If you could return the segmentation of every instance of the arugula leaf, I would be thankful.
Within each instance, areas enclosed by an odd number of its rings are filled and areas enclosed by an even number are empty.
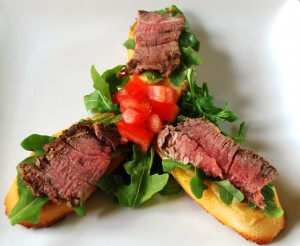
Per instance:
[[[35,163],[36,161],[37,156],[44,154],[41,152],[38,154],[32,153],[34,154],[22,160],[19,164],[24,164]]]
[[[200,47],[200,43],[196,36],[192,33],[186,30],[183,30],[179,38],[179,46],[182,47],[190,47],[194,49],[192,50],[199,51]]]
[[[122,115],[121,114],[119,115],[115,115],[111,113],[105,113],[96,118],[90,121],[93,123],[98,122],[104,123],[102,124],[106,125],[111,124],[115,124],[117,122],[122,119]]]
[[[96,186],[100,188],[102,190],[106,192],[107,194],[112,195],[114,191],[114,182],[108,175],[105,174],[96,182]]]
[[[162,190],[166,184],[168,180],[169,174],[163,174],[161,175],[157,174],[151,175],[150,172],[153,162],[154,150],[153,146],[147,154],[144,154],[140,149],[138,145],[133,145],[133,160],[128,162],[124,164],[125,169],[128,175],[130,175],[130,184],[126,185],[123,181],[122,184],[118,186],[117,190],[114,192],[118,199],[121,205],[127,207],[135,207],[140,205],[152,197],[156,193]]]
[[[276,218],[277,218],[281,217],[284,213],[284,212],[281,208],[277,207],[276,203],[272,201],[274,199],[275,195],[273,188],[273,185],[269,183],[262,188],[261,192],[264,197],[265,208],[263,210],[264,214],[269,217]]]
[[[171,16],[175,16],[179,14],[182,15],[184,15],[182,11],[175,5],[170,5],[172,6],[159,10],[158,10],[155,12],[162,14],[170,14]],[[187,31],[190,27],[190,25],[186,19],[185,20],[185,28]]]
[[[132,38],[130,38],[126,40],[123,44],[123,46],[127,49],[131,49],[132,51],[135,47],[135,40]]]
[[[188,68],[189,68],[193,65],[202,65],[203,63],[203,62],[200,58],[200,57],[196,55],[193,51],[188,48],[184,47],[181,47],[181,62]]]
[[[257,207],[258,206],[254,203],[249,201],[247,201],[247,205],[249,208],[253,208],[253,209]]]
[[[169,77],[170,80],[172,84],[178,87],[181,87],[183,83],[186,78],[187,75],[186,74],[187,67],[181,63],[179,67],[172,72]]]
[[[125,66],[126,65],[119,65],[111,69],[106,70],[101,76],[109,85],[109,90],[110,94],[112,94],[118,90],[118,89],[123,87],[128,81],[129,80],[129,76],[127,76],[123,78],[119,78],[117,75],[118,72],[122,70]]]
[[[176,161],[170,158],[163,158],[162,161],[163,171],[166,172],[170,173],[174,168],[180,168],[185,170],[189,170],[192,166],[193,165],[186,165]]]
[[[41,150],[45,144],[47,144],[55,140],[55,137],[45,135],[33,134],[23,140],[20,145],[26,150],[36,152]]]
[[[101,77],[93,65],[91,68],[91,75],[94,83],[93,87],[97,90],[92,93],[88,95],[84,96],[84,100],[85,104],[87,110],[94,110],[99,113],[111,112],[116,114],[120,112],[116,104],[113,103],[111,99],[109,85],[106,81],[102,75]],[[111,75],[111,74],[106,73],[108,74],[106,76]]]
[[[171,176],[170,176],[168,181],[166,185],[164,187],[159,193],[160,195],[167,196],[177,195],[182,189],[181,187],[175,179]]]
[[[275,199],[275,194],[273,188],[273,184],[269,183],[262,188],[261,192],[264,197],[265,208],[261,211],[267,216],[273,218],[277,218],[281,217],[284,213],[284,210],[278,207],[277,206],[275,202],[273,202],[274,197]],[[256,204],[252,202],[248,201],[247,202],[247,206],[254,209],[257,208]]]
[[[240,202],[244,200],[244,196],[242,192],[234,187],[228,180],[222,180],[218,181],[213,181],[213,183],[215,183],[219,185],[219,190],[220,198],[223,203],[227,205],[229,205],[232,203],[233,199],[234,198],[235,198]]]
[[[86,215],[86,211],[85,202],[84,200],[81,205],[82,206],[78,206],[74,207],[74,212],[75,210],[76,214],[82,217]]]
[[[266,185],[261,189],[261,193],[264,197],[265,202],[266,201],[269,201],[273,199],[274,199],[275,195],[272,185],[268,184]]]
[[[193,68],[187,70],[188,90],[185,94],[180,101],[180,115],[192,118],[205,117],[216,125],[220,128],[219,121],[226,122],[233,122],[239,119],[238,115],[232,111],[228,110],[228,105],[226,101],[223,109],[214,105],[213,97],[209,93],[209,91],[207,83],[203,83],[202,87],[197,86],[196,72]],[[237,137],[232,137],[232,138],[240,141],[244,140],[244,135],[245,123],[241,123],[239,133]],[[230,137],[230,135],[223,131],[223,134]]]
[[[84,101],[86,109],[87,110],[91,110],[95,109],[96,112],[98,107],[100,98],[99,94],[95,89],[95,91],[89,94],[90,95],[85,95],[84,97]]]
[[[111,99],[109,90],[109,86],[107,82],[104,79],[97,71],[94,66],[93,64],[91,68],[91,73],[92,79],[94,83],[93,87],[102,94],[99,96],[103,96],[109,99]]]
[[[263,210],[264,214],[269,217],[276,218],[277,218],[281,217],[284,213],[284,212],[281,208],[277,207],[277,206],[274,202],[270,201],[265,201],[266,206],[265,207]]]
[[[190,43],[193,41],[181,40],[180,47],[181,54],[180,61],[180,66],[171,73],[169,77],[172,84],[176,86],[180,87],[184,81],[187,77],[188,69],[192,67],[194,65],[202,65],[203,61],[191,50],[186,46],[190,46],[195,50],[199,49],[199,44],[201,43],[198,43],[194,40],[195,43]],[[188,34],[187,35],[191,36],[194,34]]]
[[[36,157],[41,155],[45,154],[45,150],[43,149],[44,145],[50,143],[55,140],[55,137],[45,135],[33,134],[26,138],[21,142],[21,146],[26,150],[34,152],[33,155],[26,158],[20,162],[20,164],[24,164],[33,163],[36,161]]]
[[[204,182],[207,178],[207,175],[202,170],[195,167],[195,173],[190,180],[190,187],[192,192],[195,196],[196,198],[201,199],[203,194],[204,190],[208,189],[208,186],[204,184]]]
[[[170,14],[171,16],[175,16],[179,14],[182,15],[183,15],[183,13],[176,5],[172,5],[163,9],[157,10],[156,11],[157,13],[162,14]]]
[[[239,128],[238,132],[236,136],[232,136],[232,138],[235,142],[240,143],[244,142],[245,140],[245,135],[246,127],[245,122],[242,122],[239,127]]]
[[[157,71],[151,70],[149,70],[142,73],[146,76],[146,77],[148,81],[148,82],[152,82],[155,83],[160,81],[164,79],[163,78],[159,72]]]
[[[40,210],[44,205],[46,203],[49,201],[49,198],[45,196],[41,197],[37,197],[32,194],[32,192],[21,178],[19,174],[18,173],[17,178],[17,179],[19,199],[17,203],[8,215],[8,219],[9,218],[12,225],[14,225],[18,223],[26,221],[35,224],[39,222],[39,214]]]
[[[18,194],[19,198],[17,203],[8,215],[8,217],[13,225],[14,225],[20,222],[26,221],[34,224],[38,223],[39,217],[39,211],[48,200],[49,202],[49,198],[45,196],[38,197],[33,195],[31,189],[27,187],[26,183],[22,180],[19,174],[17,176]],[[26,150],[33,152],[33,155],[26,158],[19,164],[24,164],[35,163],[36,157],[42,155],[46,153],[44,149],[43,150],[44,145],[50,143],[55,140],[55,137],[45,135],[33,134],[26,138],[21,142],[21,146]]]

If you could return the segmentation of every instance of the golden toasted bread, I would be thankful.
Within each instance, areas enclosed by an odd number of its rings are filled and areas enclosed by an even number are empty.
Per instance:
[[[273,239],[285,226],[285,216],[281,216],[280,218],[272,218],[268,217],[259,209],[249,208],[246,203],[235,201],[230,205],[225,205],[219,198],[218,186],[209,182],[205,183],[209,188],[205,190],[201,199],[197,199],[192,192],[190,186],[190,180],[194,173],[193,171],[189,170],[188,171],[178,168],[174,168],[171,172],[173,176],[189,196],[200,205],[209,213],[215,217],[218,221],[234,230],[245,238],[258,244],[265,244],[270,243]],[[278,207],[282,208],[275,190],[275,202]]]

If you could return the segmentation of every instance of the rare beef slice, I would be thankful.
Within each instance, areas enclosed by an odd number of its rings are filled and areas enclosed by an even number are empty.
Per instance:
[[[172,16],[169,14],[161,14],[154,12],[139,11],[137,23],[134,29],[134,33],[135,47],[132,58],[128,63],[126,69],[122,71],[125,75],[130,75],[139,74],[146,70],[152,70],[159,71],[163,76],[168,77],[172,71],[178,67],[180,63],[180,57],[181,55],[178,43],[179,37],[184,27],[184,23],[185,19],[183,15]]]
[[[81,205],[86,192],[92,186],[98,181],[108,168],[110,161],[110,154],[120,143],[121,139],[116,127],[112,126],[105,126],[99,123],[92,124],[88,122],[74,124],[69,129],[64,131],[59,137],[49,144],[44,146],[46,154],[38,157],[36,163],[19,165],[18,169],[22,178],[32,190],[34,195],[40,195],[45,194],[54,202],[59,203],[66,200],[69,206],[77,206]]]
[[[234,186],[242,191],[247,199],[262,208],[265,206],[263,201],[264,199],[261,193],[261,189],[267,184],[277,178],[278,174],[275,168],[271,165],[263,158],[249,150],[241,149],[239,145],[229,138],[223,135],[218,127],[211,122],[204,118],[199,118],[195,119],[187,119],[179,124],[175,127],[169,125],[164,127],[158,136],[157,144],[164,155],[185,164],[191,163],[204,171],[208,175],[223,179],[228,179]]]

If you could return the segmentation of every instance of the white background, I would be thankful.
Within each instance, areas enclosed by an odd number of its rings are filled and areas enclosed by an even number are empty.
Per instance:
[[[155,10],[175,4],[184,11],[193,31],[197,34],[201,42],[200,55],[205,64],[199,69],[199,82],[207,81],[211,91],[220,107],[225,99],[247,124],[247,138],[246,147],[253,149],[270,161],[281,173],[276,185],[287,216],[286,228],[273,243],[273,245],[300,245],[300,224],[300,124],[299,107],[300,74],[299,70],[300,48],[300,8],[298,0],[288,1],[274,0],[254,1],[226,0],[176,1],[136,1],[122,0],[99,1],[53,0],[49,1],[27,0],[0,0],[0,154],[1,158],[0,171],[0,245],[60,245],[64,243],[72,245],[190,245],[252,245],[237,234],[218,222],[183,194],[170,198],[155,197],[152,201],[137,209],[121,208],[103,194],[97,193],[88,204],[87,216],[83,218],[71,216],[62,222],[48,229],[28,230],[20,226],[11,226],[4,213],[5,209],[3,203],[7,192],[16,173],[15,166],[28,154],[18,145],[24,138],[33,133],[46,134],[50,135],[67,127],[74,122],[89,115],[84,109],[83,96],[93,91],[89,70],[93,63],[99,72],[127,62],[126,51],[122,44],[127,38],[129,26],[135,21],[138,9]]]

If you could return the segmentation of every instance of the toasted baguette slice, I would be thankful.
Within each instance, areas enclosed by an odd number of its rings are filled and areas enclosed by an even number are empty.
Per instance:
[[[44,227],[48,227],[65,218],[70,214],[74,212],[74,209],[68,206],[66,202],[59,204],[53,203],[51,200],[44,205],[40,211],[39,218],[39,223],[33,224],[28,222],[24,222],[18,223],[28,228],[35,227],[35,228]],[[4,203],[5,207],[5,214],[7,215],[14,207],[18,201],[19,197],[18,192],[17,178],[15,178],[9,190]],[[105,174],[109,174],[112,173],[122,161],[125,157],[125,154],[120,152],[113,152],[111,156],[111,161],[108,169]],[[96,187],[91,187],[86,194],[84,200],[88,199],[96,189]],[[53,135],[57,137],[63,132],[61,131]],[[95,119],[101,115],[97,115],[92,118]]]
[[[194,172],[189,170],[187,171],[179,168],[175,168],[171,172],[173,176],[189,196],[200,205],[209,213],[215,217],[218,221],[234,230],[245,238],[258,244],[265,244],[270,243],[273,239],[285,226],[285,216],[281,216],[280,218],[271,218],[266,216],[261,210],[249,208],[245,203],[235,201],[230,205],[226,205],[218,198],[218,186],[209,182],[205,183],[209,188],[205,190],[201,199],[197,199],[192,192],[190,188],[190,180]],[[275,202],[278,207],[282,208],[277,195],[275,190]]]
[[[239,202],[234,199],[231,205],[227,205],[222,202],[219,197],[218,186],[206,180],[205,183],[208,187],[208,189],[204,191],[201,199],[196,198],[190,187],[190,180],[194,174],[194,170],[184,170],[180,168],[174,168],[171,172],[171,174],[189,196],[207,212],[213,216],[221,223],[229,227],[248,240],[260,244],[265,244],[270,243],[279,232],[285,228],[285,214],[279,218],[272,218],[268,217],[259,209],[248,208],[247,203]],[[278,207],[282,208],[276,191],[274,188],[275,197],[274,201]],[[155,144],[155,148],[162,159],[164,156],[157,146]]]
[[[221,223],[231,228],[248,240],[260,244],[265,244],[271,242],[276,235],[285,227],[285,216],[281,216],[280,218],[273,218],[267,217],[260,209],[251,209],[244,203],[234,202],[230,205],[225,205],[219,198],[217,185],[211,183],[207,183],[209,188],[205,190],[201,199],[197,199],[192,192],[190,186],[190,180],[194,173],[195,172],[190,170],[186,171],[180,168],[176,168],[171,171],[172,175],[182,187],[188,195]],[[187,81],[184,82],[181,87],[174,87],[168,77],[163,79],[162,84],[177,89],[179,97],[185,89]],[[275,202],[278,207],[282,208],[277,195],[276,190],[274,190],[275,196]],[[128,50],[128,59],[132,59],[133,52],[132,50]],[[129,38],[133,38],[134,30],[132,27],[129,33]],[[163,159],[163,155],[156,145],[155,147],[158,153]],[[147,81],[146,77],[142,75],[138,76],[145,81]]]

